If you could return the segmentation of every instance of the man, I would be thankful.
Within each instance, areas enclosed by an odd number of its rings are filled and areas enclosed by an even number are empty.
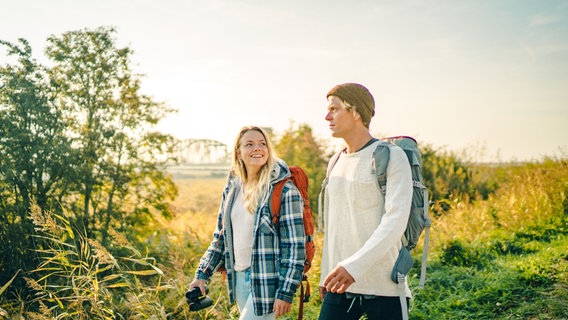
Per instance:
[[[324,192],[324,209],[325,233],[321,266],[320,295],[323,300],[319,320],[340,319],[358,319],[366,313],[368,320],[381,319],[402,319],[402,309],[397,284],[391,280],[390,275],[402,245],[401,239],[406,227],[409,215],[412,197],[412,180],[411,171],[404,150],[392,145],[387,170],[386,196],[382,196],[374,169],[373,154],[378,142],[369,132],[370,122],[375,113],[375,101],[369,90],[360,84],[346,83],[334,87],[328,92],[327,97],[329,103],[326,117],[332,136],[344,140],[346,147],[340,154],[336,162],[332,160],[328,166],[332,167]],[[412,296],[407,284],[405,289],[407,300]]]

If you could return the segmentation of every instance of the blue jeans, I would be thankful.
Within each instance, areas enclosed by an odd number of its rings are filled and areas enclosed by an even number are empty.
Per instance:
[[[363,314],[367,314],[367,319],[372,320],[397,320],[402,319],[401,306],[399,297],[390,297],[378,296],[370,299],[361,297],[353,298],[347,298],[345,293],[339,294],[327,292],[320,310],[319,320],[353,320],[360,319]],[[409,304],[409,300],[407,297],[407,307]]]
[[[250,268],[244,271],[239,271],[235,272],[236,276],[236,285],[235,290],[236,300],[241,316],[240,314],[239,320],[275,320],[274,313],[272,313],[262,316],[257,316],[254,314],[254,310],[251,292]]]

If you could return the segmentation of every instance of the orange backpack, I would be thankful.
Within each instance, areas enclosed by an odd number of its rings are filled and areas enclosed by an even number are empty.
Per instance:
[[[271,200],[270,209],[272,213],[272,218],[274,225],[278,228],[280,213],[281,198],[282,190],[285,184],[289,180],[293,182],[300,192],[304,203],[303,213],[304,229],[306,238],[305,247],[305,253],[306,259],[304,265],[303,277],[301,282],[300,295],[300,303],[298,319],[302,319],[303,313],[303,303],[309,301],[310,295],[310,287],[306,274],[311,267],[315,253],[314,232],[315,227],[312,212],[310,205],[308,193],[308,178],[304,171],[300,167],[294,166],[288,166],[291,172],[291,176],[277,183],[274,187]],[[306,288],[305,293],[303,284],[304,280],[306,283]]]

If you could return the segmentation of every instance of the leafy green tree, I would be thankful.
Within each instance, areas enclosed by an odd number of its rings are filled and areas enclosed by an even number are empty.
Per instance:
[[[324,150],[322,143],[318,141],[314,135],[311,127],[306,124],[301,124],[297,126],[292,122],[289,128],[279,137],[275,140],[275,147],[277,155],[289,165],[295,165],[304,169],[309,180],[309,189],[310,205],[317,215],[317,205],[319,192],[321,189],[321,183],[325,177],[328,158]]]
[[[437,149],[430,145],[421,145],[421,151],[423,166],[423,176],[430,193],[430,199],[433,204],[434,213],[439,214],[446,212],[457,203],[462,202],[470,202],[478,198],[485,198],[497,189],[497,185],[495,181],[487,178],[480,178],[476,173],[473,166],[465,163],[454,153],[445,151],[442,149]]]
[[[144,226],[151,220],[154,209],[166,216],[170,215],[168,200],[176,196],[177,191],[171,179],[161,172],[175,141],[171,136],[151,131],[152,127],[173,110],[140,93],[140,75],[134,74],[130,66],[130,58],[133,52],[128,48],[118,48],[113,36],[116,31],[113,27],[101,27],[94,30],[71,31],[58,36],[49,37],[46,53],[55,63],[50,74],[59,94],[58,104],[65,116],[68,131],[78,155],[76,189],[80,195],[79,201],[67,201],[73,205],[79,204],[83,207],[72,212],[82,212],[76,219],[89,237],[92,232],[100,232],[104,244],[110,227],[127,232],[141,232],[133,226]]]
[[[61,121],[61,112],[54,106],[55,94],[51,89],[45,68],[34,61],[31,56],[31,49],[27,41],[20,39],[20,47],[11,43],[0,41],[4,45],[9,48],[9,54],[18,56],[18,65],[1,67],[0,72],[1,85],[0,90],[0,127],[2,131],[0,151],[0,172],[5,180],[14,184],[18,195],[16,201],[21,203],[23,211],[17,210],[23,220],[29,210],[33,198],[43,210],[48,203],[48,196],[55,186],[65,175],[66,167],[71,161],[71,152],[70,141],[65,135],[65,123]]]
[[[8,55],[18,58],[16,64],[0,66],[0,177],[1,181],[0,186],[0,240],[3,245],[1,261],[10,263],[1,263],[0,274],[8,276],[20,268],[25,268],[33,263],[33,259],[27,251],[34,228],[26,217],[34,201],[43,211],[53,204],[61,194],[69,171],[67,169],[72,161],[71,141],[65,136],[65,127],[60,112],[54,105],[56,96],[50,84],[45,67],[37,63],[32,57],[31,47],[26,40],[20,39],[18,45],[0,40],[0,44],[8,50]]]

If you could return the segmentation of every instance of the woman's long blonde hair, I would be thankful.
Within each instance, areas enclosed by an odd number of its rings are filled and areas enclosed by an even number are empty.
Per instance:
[[[246,126],[241,129],[235,140],[233,154],[233,167],[235,175],[243,182],[243,196],[245,208],[252,214],[256,211],[260,197],[269,190],[271,178],[271,173],[276,163],[276,160],[272,145],[266,132],[262,128],[254,126]],[[266,142],[268,151],[268,161],[262,166],[257,175],[257,179],[249,182],[246,168],[243,162],[239,160],[239,156],[242,136],[249,131],[256,131],[262,134]]]

